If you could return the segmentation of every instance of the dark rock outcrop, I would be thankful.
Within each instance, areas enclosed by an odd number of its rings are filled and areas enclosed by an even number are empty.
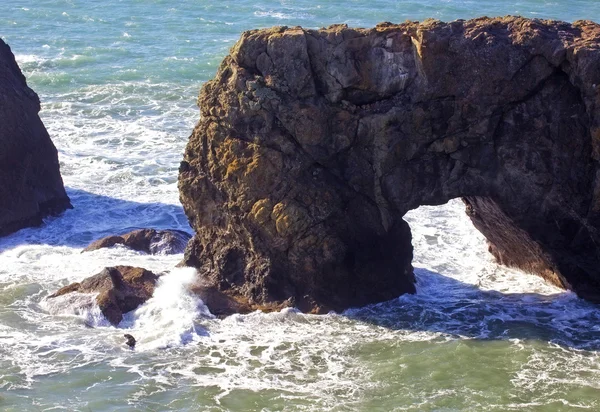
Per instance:
[[[134,349],[137,342],[135,338],[130,334],[126,334],[122,335],[126,338],[126,344],[129,348]]]
[[[196,235],[187,246],[184,263],[198,268],[203,280],[231,296],[240,296],[254,304],[293,304],[306,311],[340,309],[389,299],[415,290],[410,229],[402,217],[409,210],[422,205],[437,205],[461,196],[475,225],[486,237],[498,261],[540,275],[555,284],[594,301],[600,300],[600,168],[600,25],[586,21],[568,23],[507,17],[443,23],[431,20],[394,25],[385,22],[372,29],[353,29],[340,25],[318,30],[284,27],[245,32],[221,65],[215,79],[204,84],[198,101],[202,116],[187,145],[179,176],[180,198]]]
[[[80,283],[74,283],[64,287],[48,297],[49,300],[72,292],[85,293],[97,293],[96,302],[103,314],[110,323],[116,326],[122,321],[123,314],[136,308],[152,297],[159,276],[142,268],[126,266],[117,266],[115,267],[107,267],[97,274],[84,280]]]
[[[83,250],[83,252],[92,251],[103,248],[111,247],[117,244],[123,245],[134,250],[152,254],[173,254],[182,253],[191,237],[187,232],[176,230],[139,229],[120,236],[109,236],[93,242]]]
[[[257,310],[265,312],[269,312],[278,311],[290,306],[292,301],[276,302],[257,302],[250,299],[243,295],[228,289],[221,290],[217,285],[202,283],[195,284],[190,287],[190,291],[196,296],[200,298],[209,310],[211,314],[221,318],[237,313],[244,314],[252,312]]]
[[[40,104],[38,96],[27,86],[25,78],[21,72],[9,47],[0,38],[0,237],[25,227],[39,225],[45,217],[57,214],[72,206],[65,191],[59,169],[57,151],[38,115]]]

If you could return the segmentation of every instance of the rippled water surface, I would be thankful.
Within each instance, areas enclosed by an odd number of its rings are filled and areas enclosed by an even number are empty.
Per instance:
[[[412,211],[407,218],[413,230],[419,293],[385,303],[324,316],[303,315],[293,310],[216,319],[186,288],[195,274],[189,269],[173,269],[182,256],[147,256],[118,247],[82,254],[80,250],[97,237],[141,227],[190,229],[178,201],[176,182],[180,156],[199,113],[194,103],[201,84],[213,76],[221,59],[244,30],[275,25],[319,27],[335,23],[363,26],[431,17],[448,20],[486,15],[522,14],[528,17],[600,20],[600,1],[458,1],[265,1],[67,0],[3,1],[0,36],[10,44],[29,82],[42,98],[42,117],[58,149],[63,177],[75,208],[35,229],[26,229],[0,240],[0,411],[114,411],[118,410],[251,411],[496,411],[519,410],[543,411],[600,410],[600,310],[533,277],[495,265],[486,251],[484,240],[472,227],[459,201]],[[111,327],[96,309],[76,310],[78,301],[47,302],[44,298],[58,288],[114,264],[130,264],[166,273],[152,299],[125,318],[118,328]],[[124,346],[123,333],[131,333],[140,341],[134,352]]]

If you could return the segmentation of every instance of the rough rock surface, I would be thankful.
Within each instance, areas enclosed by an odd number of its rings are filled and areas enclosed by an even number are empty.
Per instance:
[[[21,72],[9,47],[0,38],[0,237],[25,227],[39,225],[44,217],[57,214],[72,206],[65,191],[59,169],[57,151],[38,115],[40,104],[38,96],[27,86],[25,78]]]
[[[55,298],[72,292],[85,293],[97,293],[96,302],[107,320],[114,325],[118,325],[123,318],[123,314],[137,308],[152,296],[159,276],[142,268],[126,266],[118,266],[114,267],[107,267],[97,274],[84,280],[80,283],[74,283],[64,287],[48,297],[48,299]]]
[[[139,229],[120,236],[109,236],[95,241],[85,248],[82,252],[92,251],[103,248],[111,247],[117,244],[123,245],[134,250],[152,254],[173,254],[182,253],[191,237],[187,232],[176,230]]]
[[[245,32],[221,65],[215,79],[204,84],[198,100],[202,115],[187,145],[179,176],[180,199],[196,233],[186,251],[184,263],[199,268],[202,278],[230,296],[240,296],[255,304],[295,305],[306,311],[337,310],[384,300],[415,290],[410,229],[402,217],[407,211],[422,205],[437,205],[461,196],[475,225],[489,240],[490,250],[500,262],[541,276],[590,300],[600,301],[600,172],[600,25],[587,21],[567,23],[504,16],[446,23],[432,20],[397,25],[385,23],[371,29],[352,29],[340,24],[319,30],[283,27]]]
[[[189,289],[193,294],[200,298],[209,309],[210,313],[218,317],[225,317],[235,313],[248,313],[260,308],[258,306],[251,303],[241,295],[235,295],[231,296],[225,291],[220,290],[215,286],[198,284],[193,286]],[[265,311],[274,310],[270,305]]]

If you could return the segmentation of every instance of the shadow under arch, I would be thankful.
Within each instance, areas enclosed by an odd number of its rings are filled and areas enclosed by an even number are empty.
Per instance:
[[[475,286],[424,268],[416,267],[415,272],[417,278],[418,292],[412,296],[407,294],[392,300],[359,308],[349,309],[342,314],[347,318],[395,330],[423,331],[437,333],[456,338],[466,338],[480,340],[536,340],[553,343],[565,347],[589,351],[600,351],[600,330],[596,327],[600,322],[600,309],[595,305],[578,298],[574,293],[568,292],[551,294],[529,293],[506,293],[490,290],[483,290]]]

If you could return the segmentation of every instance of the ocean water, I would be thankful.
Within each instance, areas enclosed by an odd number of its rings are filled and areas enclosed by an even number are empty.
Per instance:
[[[600,411],[600,308],[548,285],[536,277],[497,266],[488,255],[483,237],[473,228],[456,199],[443,206],[418,208],[406,216],[413,230],[418,293],[381,304],[323,316],[305,315],[291,309],[279,313],[236,315],[219,321],[185,288],[195,276],[192,269],[173,269],[182,256],[147,256],[119,247],[80,254],[92,239],[141,227],[190,229],[177,197],[177,169],[186,141],[199,115],[194,102],[201,84],[213,76],[219,63],[244,30],[279,25],[317,27],[338,23],[367,27],[382,21],[420,20],[430,17],[446,20],[510,14],[567,20],[588,19],[600,21],[600,2],[593,0],[550,1],[536,0],[311,1],[93,0],[3,0],[0,15],[0,36],[11,46],[25,75],[42,100],[42,117],[58,149],[64,181],[75,208],[36,227],[0,239],[0,411],[402,411]],[[115,264],[130,264],[165,273],[152,299],[125,318],[118,328],[109,326],[87,295],[49,302],[44,298],[60,287]],[[139,341],[135,352],[125,347],[123,333],[132,333]]]

